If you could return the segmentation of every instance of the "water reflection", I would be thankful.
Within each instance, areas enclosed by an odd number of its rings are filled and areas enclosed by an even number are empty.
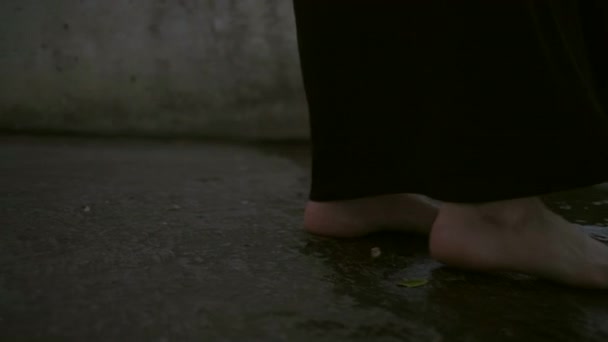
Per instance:
[[[409,339],[415,334],[432,340],[485,341],[507,341],[524,339],[538,341],[570,341],[575,340],[604,341],[608,328],[598,322],[608,318],[608,297],[600,291],[588,291],[571,289],[523,275],[507,274],[481,274],[465,272],[444,267],[428,258],[427,238],[391,233],[353,240],[339,240],[311,237],[302,252],[323,262],[329,270],[324,279],[332,286],[337,298],[350,298],[343,307],[344,311],[363,309],[371,315],[381,312],[390,315],[389,323],[370,323],[359,328],[356,337],[363,335],[370,338],[393,337]],[[397,283],[404,278],[425,278],[429,280],[428,285],[418,288],[398,288]],[[380,247],[382,255],[375,259],[370,256],[370,249]]]

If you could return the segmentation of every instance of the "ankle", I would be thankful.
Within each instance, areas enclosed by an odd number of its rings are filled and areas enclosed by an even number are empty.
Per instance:
[[[362,198],[344,201],[324,202],[309,201],[306,207],[304,221],[304,228],[309,232],[314,234],[341,237],[353,237],[386,230],[428,234],[437,214],[437,208],[435,204],[419,196],[410,194],[396,194]]]
[[[350,237],[362,235],[366,234],[364,218],[357,219],[356,215],[346,207],[340,203],[332,202],[316,202],[310,201],[306,206],[304,217],[304,229],[310,233],[317,235],[340,237]]]
[[[523,223],[538,219],[547,211],[546,207],[538,197],[531,197],[527,198],[470,204],[460,203],[446,203],[439,212],[454,218],[462,217],[464,220],[473,217],[489,224],[504,226],[521,226]]]

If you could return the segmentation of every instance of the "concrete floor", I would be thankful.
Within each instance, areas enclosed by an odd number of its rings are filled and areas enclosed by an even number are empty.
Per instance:
[[[2,137],[0,147],[0,340],[103,341],[530,341],[608,341],[608,296],[605,292],[573,290],[528,277],[508,274],[482,275],[445,268],[429,259],[425,238],[391,234],[346,241],[313,237],[299,230],[308,186],[308,155],[306,146],[251,146],[178,142]],[[569,219],[585,224],[592,233],[608,233],[608,187],[604,186],[547,197],[550,205]],[[401,279],[426,278],[429,284],[415,288],[398,287]],[[380,247],[380,258],[370,258],[370,249]]]

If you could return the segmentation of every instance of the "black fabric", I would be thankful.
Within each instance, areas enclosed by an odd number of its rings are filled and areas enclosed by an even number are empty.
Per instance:
[[[607,79],[608,34],[604,1],[542,0],[465,1],[433,0],[352,0],[346,1],[294,0],[301,61],[310,114],[313,161],[311,199],[317,201],[339,200],[393,193],[421,193],[444,201],[463,202],[481,202],[536,195],[600,183],[608,180],[608,118],[604,109]]]

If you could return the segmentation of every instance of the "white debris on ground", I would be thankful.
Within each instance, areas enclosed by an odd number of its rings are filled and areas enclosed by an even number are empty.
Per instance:
[[[373,247],[372,249],[371,247],[370,253],[371,257],[375,259],[381,256],[381,249],[378,247]]]

